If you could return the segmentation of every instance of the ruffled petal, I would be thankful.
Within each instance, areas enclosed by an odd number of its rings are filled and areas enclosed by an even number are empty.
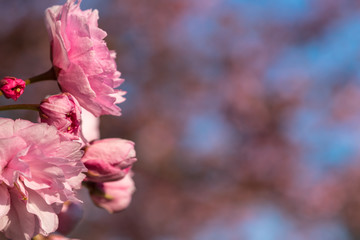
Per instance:
[[[0,202],[0,230],[2,230],[2,226],[6,225],[6,223],[1,223],[1,219],[9,212],[10,208],[10,196],[7,187],[3,184],[1,184],[0,187],[0,197],[1,195]]]

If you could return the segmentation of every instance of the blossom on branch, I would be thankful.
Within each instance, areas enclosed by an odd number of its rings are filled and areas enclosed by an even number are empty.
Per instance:
[[[116,55],[114,51],[109,50],[104,40],[107,34],[102,29],[98,28],[98,10],[88,10],[82,11],[80,8],[80,0],[76,4],[76,0],[68,0],[64,5],[51,7],[46,10],[46,22],[51,42],[51,53],[53,65],[56,73],[58,82],[63,92],[68,92],[75,96],[81,106],[96,116],[107,114],[116,115],[120,115],[120,109],[116,104],[126,100],[123,96],[125,92],[114,88],[118,87],[124,81],[120,78],[120,72],[117,70],[115,60]]]
[[[81,113],[81,108],[78,102],[71,94],[67,93],[63,93],[61,94],[55,95],[48,97],[42,101],[39,107],[40,111],[40,116],[41,122],[44,122],[54,126],[66,137],[70,139],[78,139],[80,129]]]
[[[58,219],[57,215],[60,211],[65,201],[79,201],[75,196],[74,189],[80,188],[86,169],[80,160],[82,155],[79,143],[63,140],[55,127],[42,123],[33,123],[26,120],[16,120],[0,118],[0,223],[0,231],[4,232],[7,238],[19,240],[28,240],[39,233],[46,236],[58,228]]]
[[[65,4],[51,7],[46,10],[46,23],[51,42],[51,53],[52,69],[25,81],[10,76],[0,80],[0,90],[5,97],[17,100],[24,91],[25,85],[46,80],[57,80],[62,93],[45,98],[40,104],[17,104],[0,106],[0,110],[31,109],[39,112],[41,123],[33,123],[28,120],[0,118],[0,233],[9,239],[20,240],[34,240],[69,239],[57,233],[69,234],[84,214],[74,191],[83,185],[88,187],[93,202],[111,213],[122,210],[128,206],[135,188],[131,170],[132,164],[137,160],[133,142],[117,138],[97,140],[100,136],[99,127],[99,116],[106,114],[121,115],[121,110],[116,104],[124,101],[124,91],[117,89],[124,80],[120,78],[120,73],[117,69],[115,61],[115,52],[108,49],[104,40],[106,33],[98,27],[98,10],[80,10],[81,0],[68,0]],[[81,117],[82,107],[86,113]]]
[[[15,78],[16,77],[6,77],[0,80],[0,89],[6,98],[11,98],[16,101],[23,93],[26,86],[26,84],[24,80]]]
[[[62,234],[65,235],[69,234],[79,223],[83,216],[84,210],[82,204],[75,202],[74,202],[69,201],[65,202],[61,211],[58,215],[59,221],[59,227],[57,230],[57,232]]]
[[[99,182],[112,181],[118,180],[122,178],[128,173],[131,168],[132,164],[136,161],[136,156],[134,148],[134,142],[118,138],[108,138],[110,139],[105,139],[93,141],[90,146],[86,147],[84,157],[83,155],[82,161],[88,170],[87,175],[87,180],[95,182]]]
[[[90,187],[90,194],[91,198],[95,204],[99,207],[103,208],[110,213],[117,212],[123,210],[128,207],[131,201],[132,195],[135,191],[135,187],[134,182],[132,178],[131,173],[128,173],[123,179],[116,181],[107,182],[101,183],[91,183],[93,187]]]

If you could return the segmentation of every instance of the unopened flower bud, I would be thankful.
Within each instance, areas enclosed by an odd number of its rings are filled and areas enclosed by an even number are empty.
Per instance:
[[[110,213],[117,212],[123,210],[128,207],[131,201],[132,195],[135,191],[135,187],[134,182],[131,176],[133,174],[129,173],[123,179],[116,181],[107,182],[101,183],[92,183],[90,190],[90,194],[91,198],[95,204],[99,207],[103,208]]]
[[[63,94],[54,95],[47,98],[42,101],[40,105],[40,114],[41,122],[44,122],[54,126],[62,133],[67,137],[71,139],[77,139],[79,134],[80,129],[81,113],[81,109],[77,101],[71,94],[67,93],[61,93]]]
[[[134,145],[132,141],[116,138],[110,138],[95,141],[89,146],[85,149],[85,153],[82,159],[82,161],[88,170],[87,175],[87,180],[95,182],[101,182],[114,181],[118,180],[122,178],[127,174],[130,169],[132,165],[136,160]]]
[[[24,80],[15,78],[16,77],[6,77],[1,80],[0,81],[0,89],[6,98],[11,98],[16,101],[23,93],[26,86],[26,84]]]
[[[59,221],[59,228],[58,226],[57,232],[62,234],[67,235],[75,228],[82,218],[84,213],[82,205],[78,203],[74,202],[66,201],[68,202],[65,202],[61,211],[58,215]]]

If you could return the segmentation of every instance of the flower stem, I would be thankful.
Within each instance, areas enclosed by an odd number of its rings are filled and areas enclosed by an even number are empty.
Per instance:
[[[16,104],[14,105],[8,105],[0,106],[0,111],[13,110],[17,110],[21,109],[26,110],[32,110],[39,111],[39,104]]]
[[[27,86],[28,85],[37,82],[41,81],[52,80],[57,80],[57,79],[54,68],[52,67],[51,69],[46,72],[43,73],[38,75],[25,80]]]
[[[27,86],[28,85],[37,82],[50,80],[54,80],[56,81],[57,79],[55,71],[56,70],[52,67],[51,69],[46,72],[43,73],[33,77],[29,78],[25,80],[24,80]],[[0,96],[4,95],[3,94],[2,90],[1,92],[0,90]]]

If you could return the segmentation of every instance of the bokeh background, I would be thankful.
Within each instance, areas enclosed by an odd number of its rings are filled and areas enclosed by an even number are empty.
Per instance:
[[[360,240],[360,28],[360,2],[354,0],[84,0],[81,9],[98,8],[100,16],[99,26],[109,33],[106,40],[110,49],[116,50],[118,68],[125,80],[121,88],[127,91],[127,101],[119,106],[124,110],[121,117],[105,116],[101,117],[101,138],[118,137],[133,140],[136,144],[138,160],[134,167],[136,190],[129,208],[120,213],[111,215],[93,205],[84,189],[79,194],[85,203],[84,219],[70,236],[87,240],[174,240],[179,239],[220,240]],[[20,0],[4,1],[0,2],[0,74],[28,78],[50,69],[49,44],[43,14],[46,8],[66,1]],[[18,103],[38,103],[45,95],[57,93],[58,89],[55,82],[43,82],[29,86]],[[36,113],[28,111],[0,112],[1,117],[24,118],[36,121]],[[0,98],[0,104],[12,104],[11,100]]]

